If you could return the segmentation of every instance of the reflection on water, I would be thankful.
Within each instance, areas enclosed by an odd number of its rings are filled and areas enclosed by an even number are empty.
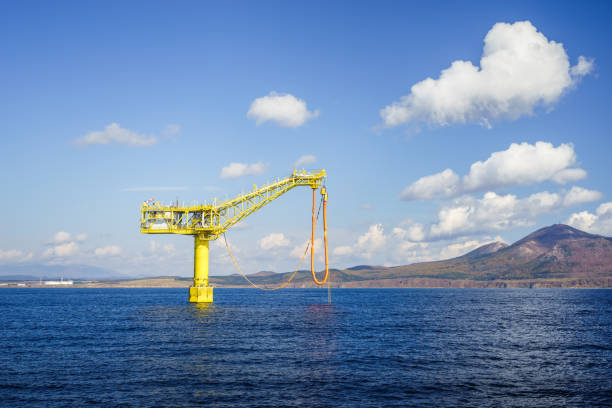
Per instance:
[[[0,290],[0,346],[5,352],[0,354],[0,392],[6,405],[57,406],[89,404],[147,406],[347,406],[599,406],[612,405],[612,291],[548,290],[335,290],[333,304],[328,305],[326,290],[287,290],[271,293],[252,290],[217,289],[214,304],[189,304],[183,290],[170,289],[84,290],[70,289]]]
[[[211,303],[191,303],[190,305],[197,311],[206,314],[212,309],[217,305],[215,305]]]

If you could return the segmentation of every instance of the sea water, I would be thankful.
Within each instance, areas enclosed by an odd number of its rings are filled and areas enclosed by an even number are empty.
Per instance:
[[[293,407],[486,406],[522,407],[577,406],[612,406],[612,290],[486,289],[482,290],[408,289],[332,289],[332,304],[327,303],[327,290],[291,289],[273,292],[244,289],[215,289],[215,303],[207,307],[187,303],[186,289],[91,289],[57,288],[49,289],[0,289],[0,406],[130,406]]]

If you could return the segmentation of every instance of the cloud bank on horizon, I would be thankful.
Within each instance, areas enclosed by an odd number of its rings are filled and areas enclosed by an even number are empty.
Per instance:
[[[480,246],[496,241],[503,241],[502,237],[492,235],[517,227],[529,227],[536,224],[536,218],[542,214],[594,201],[600,200],[603,196],[600,192],[574,186],[572,188],[558,193],[540,192],[521,198],[513,194],[500,194],[493,192],[487,192],[480,198],[468,195],[461,196],[443,204],[438,210],[435,221],[427,225],[410,220],[406,220],[391,228],[391,232],[387,234],[382,224],[373,224],[350,245],[341,245],[334,247],[332,253],[336,259],[344,259],[348,257],[369,261],[376,255],[392,261],[387,266],[396,263],[432,261],[461,255]],[[612,235],[612,202],[600,204],[595,214],[584,211],[570,215],[566,223],[588,232],[605,235]],[[484,240],[478,237],[484,235]]]
[[[507,194],[501,195],[494,192],[487,192],[480,199],[470,196],[463,196],[443,205],[439,210],[437,215],[438,221],[431,225],[427,235],[429,239],[451,238],[456,236],[501,231],[516,227],[530,226],[535,224],[535,218],[544,213],[602,199],[602,194],[597,191],[575,186],[569,190],[558,193],[552,193],[545,191],[532,194],[524,198],[519,198],[513,194]]]
[[[87,234],[83,233],[71,233],[64,231],[58,231],[47,243],[45,249],[37,256],[31,253],[25,255],[19,251],[13,251],[14,258],[18,258],[17,262],[23,262],[38,258],[39,260],[43,260],[48,264],[68,264],[76,262],[94,262],[94,258],[102,258],[117,257],[123,253],[123,249],[119,245],[113,244],[107,244],[103,246],[96,246],[91,243]]]
[[[492,153],[487,160],[473,163],[468,174],[461,177],[451,169],[420,178],[404,189],[400,196],[403,201],[444,199],[437,213],[437,220],[427,226],[414,223],[410,225],[412,233],[405,232],[402,236],[410,236],[412,241],[447,239],[463,235],[472,235],[482,233],[492,233],[513,228],[533,225],[537,216],[552,211],[601,200],[604,196],[601,192],[577,186],[565,188],[558,192],[541,191],[524,198],[519,198],[514,194],[498,194],[495,190],[515,186],[534,185],[548,181],[557,184],[563,185],[586,178],[586,171],[576,166],[577,160],[573,145],[568,143],[555,147],[552,143],[538,142],[531,144],[525,142],[520,144],[512,143],[508,149]],[[584,214],[573,218],[574,223],[586,224],[592,217]],[[473,197],[470,193],[486,191],[481,198]]]
[[[21,250],[11,249],[4,250],[0,248],[0,262],[7,263],[20,263],[30,261],[33,257],[33,252],[26,252]]]
[[[490,128],[493,121],[501,119],[513,120],[522,116],[531,115],[537,107],[550,108],[582,77],[591,73],[594,67],[594,59],[580,56],[576,65],[570,66],[569,58],[562,44],[548,39],[529,21],[495,24],[484,38],[484,46],[479,68],[468,61],[458,60],[442,71],[437,79],[428,78],[413,85],[410,93],[380,111],[381,118],[388,128],[411,122],[421,122],[442,126],[453,124],[478,123]]]

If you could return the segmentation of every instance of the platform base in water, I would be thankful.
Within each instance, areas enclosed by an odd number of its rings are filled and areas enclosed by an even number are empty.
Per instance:
[[[193,287],[193,286],[189,288],[189,301],[193,303],[213,303],[213,287]]]

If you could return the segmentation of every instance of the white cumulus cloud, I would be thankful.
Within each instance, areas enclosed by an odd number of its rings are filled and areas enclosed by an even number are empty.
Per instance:
[[[370,226],[369,230],[363,235],[358,238],[357,242],[357,246],[358,250],[364,253],[366,257],[370,252],[380,248],[385,244],[386,240],[384,234],[384,230],[382,224],[376,224]]]
[[[340,260],[354,265],[359,262],[366,261],[371,264],[384,264],[385,266],[402,265],[418,262],[432,261],[460,256],[481,246],[493,242],[504,241],[500,236],[483,235],[469,238],[464,236],[450,237],[443,239],[434,238],[428,242],[418,242],[414,239],[430,238],[425,236],[426,232],[423,225],[410,220],[406,220],[395,227],[387,235],[380,224],[371,225],[366,233],[362,235],[351,245],[340,245],[333,250],[332,257],[332,263],[336,263]],[[372,243],[372,236],[376,244],[368,251],[363,250]],[[419,232],[415,229],[412,234],[409,230],[413,227],[417,228]]]
[[[71,234],[67,232],[63,231],[60,231],[56,233],[53,238],[53,242],[58,243],[66,242],[71,240]]]
[[[97,248],[93,251],[96,256],[111,256],[118,255],[121,253],[121,249],[119,246],[113,245]]]
[[[339,245],[332,250],[332,262],[339,258],[350,262],[372,262],[382,264],[391,262],[396,263],[404,263],[431,260],[431,256],[427,249],[429,244],[425,242],[417,242],[426,237],[423,225],[410,221],[401,223],[402,227],[392,228],[391,233],[386,234],[382,224],[371,224],[367,231],[358,237],[356,241],[349,245]]]
[[[400,196],[401,200],[423,200],[432,199],[438,197],[448,197],[457,194],[459,187],[459,177],[452,169],[447,169],[443,171],[429,176],[423,177],[404,189]]]
[[[65,257],[75,255],[80,250],[78,243],[86,241],[88,237],[85,233],[72,234],[65,231],[60,231],[55,233],[52,239],[48,242],[48,246],[43,252],[43,257]]]
[[[249,175],[258,175],[262,174],[268,170],[268,164],[261,162],[250,164],[236,162],[232,162],[227,166],[222,168],[220,175],[221,179],[231,179]]]
[[[496,23],[485,36],[483,52],[479,68],[468,61],[458,60],[442,71],[438,79],[428,78],[412,86],[410,94],[379,111],[386,126],[395,126],[411,121],[425,122],[442,126],[457,123],[477,122],[490,127],[490,122],[499,119],[516,119],[525,115],[531,115],[537,106],[551,107],[576,80],[592,71],[593,60],[581,56],[576,66],[570,67],[569,59],[562,44],[548,39],[528,21],[511,23]]]
[[[587,172],[580,168],[568,168],[558,172],[551,177],[552,181],[559,184],[567,184],[567,183],[583,179],[587,177]]]
[[[4,250],[0,248],[0,262],[23,262],[32,259],[33,255],[32,253],[26,253],[20,250],[12,249]]]
[[[507,229],[513,227],[530,225],[531,221],[530,217],[551,209],[558,203],[559,197],[553,194],[546,200],[536,199],[532,197],[522,200],[511,194],[499,195],[493,192],[488,192],[480,199],[469,196],[461,197],[442,207],[438,212],[438,221],[430,227],[430,237],[446,237]]]
[[[371,259],[373,255],[384,247],[387,240],[387,236],[385,236],[382,224],[374,224],[369,227],[368,231],[361,235],[353,245],[349,246],[337,246],[332,252],[333,255],[338,256],[354,255],[366,259]]]
[[[565,195],[563,202],[563,206],[570,206],[600,200],[603,196],[601,192],[594,190],[590,190],[577,186],[573,186]]]
[[[578,229],[589,232],[595,232],[596,228],[596,224],[599,217],[595,214],[591,213],[587,211],[581,211],[583,212],[574,213],[569,216],[565,223]]]
[[[470,196],[465,196],[455,199],[440,208],[437,222],[431,225],[428,236],[430,239],[451,237],[462,235],[506,230],[515,227],[533,225],[535,217],[544,213],[578,204],[594,201],[601,198],[601,193],[593,190],[588,190],[578,187],[574,187],[563,194],[540,192],[521,199],[512,194],[500,195],[493,192],[486,192],[481,199]]]
[[[86,134],[80,138],[76,139],[76,142],[81,145],[105,145],[113,143],[124,144],[136,147],[142,147],[151,146],[157,143],[157,138],[145,136],[121,127],[119,123],[111,123],[105,127],[105,129],[101,131],[93,131]]]
[[[280,247],[284,247],[289,246],[290,242],[282,233],[272,233],[260,239],[259,244],[260,248],[267,250]]]
[[[302,126],[308,119],[316,118],[319,114],[319,110],[309,111],[305,101],[290,94],[280,94],[272,91],[269,95],[258,98],[253,101],[247,113],[247,117],[255,120],[257,125],[268,121],[272,121],[278,125],[285,127],[297,127]]]
[[[576,163],[576,156],[573,145],[569,143],[560,145],[556,147],[551,143],[539,141],[534,144],[525,143],[512,143],[508,149],[492,153],[487,160],[473,163],[468,174],[461,179],[453,170],[447,169],[440,173],[423,177],[404,189],[400,197],[403,200],[426,200],[436,198],[446,198],[466,193],[511,186],[535,184],[550,180],[559,184],[564,184],[586,178],[586,171],[580,168],[573,167]]]
[[[305,165],[311,164],[316,162],[317,160],[316,156],[312,155],[303,155],[294,162],[293,167],[296,168]]]
[[[71,241],[76,241],[81,242],[86,240],[88,236],[84,233],[79,233],[74,236],[70,233],[65,231],[60,231],[55,234],[54,235],[51,241],[51,243],[57,244],[61,243],[65,243]]]
[[[348,255],[353,254],[354,250],[355,249],[351,246],[337,246],[339,247],[335,247],[333,251],[333,255],[338,256],[344,256]]]
[[[292,257],[300,259],[305,255],[306,248],[310,248],[309,244],[311,240],[306,240],[302,244],[294,246],[290,253]],[[322,240],[316,239],[314,245],[315,251],[315,255],[318,260],[323,260],[323,251]],[[307,252],[305,258],[309,257]]]
[[[424,240],[426,236],[426,232],[422,224],[414,223],[405,228],[399,227],[393,228],[392,233],[393,237],[402,240],[408,240],[412,242],[419,242]]]
[[[43,253],[43,256],[48,257],[65,257],[76,254],[78,252],[79,248],[75,242],[71,241],[72,242],[68,242],[56,245],[46,249]]]
[[[599,205],[594,214],[587,211],[584,211],[570,215],[565,224],[567,224],[584,231],[596,234],[600,234],[606,236],[612,236],[612,202],[607,202]]]
[[[594,67],[594,58],[587,58],[583,56],[579,56],[577,64],[571,68],[571,74],[574,76],[584,76],[589,74],[593,71]]]
[[[573,146],[569,144],[562,144],[556,147],[546,142],[537,142],[533,145],[524,142],[519,144],[513,142],[507,150],[492,153],[490,157],[484,162],[479,161],[472,164],[469,173],[463,178],[464,191],[473,191],[501,186],[524,185],[542,182],[546,180],[555,180],[565,182],[584,176],[584,172],[567,172],[568,168],[576,162],[576,157]]]

